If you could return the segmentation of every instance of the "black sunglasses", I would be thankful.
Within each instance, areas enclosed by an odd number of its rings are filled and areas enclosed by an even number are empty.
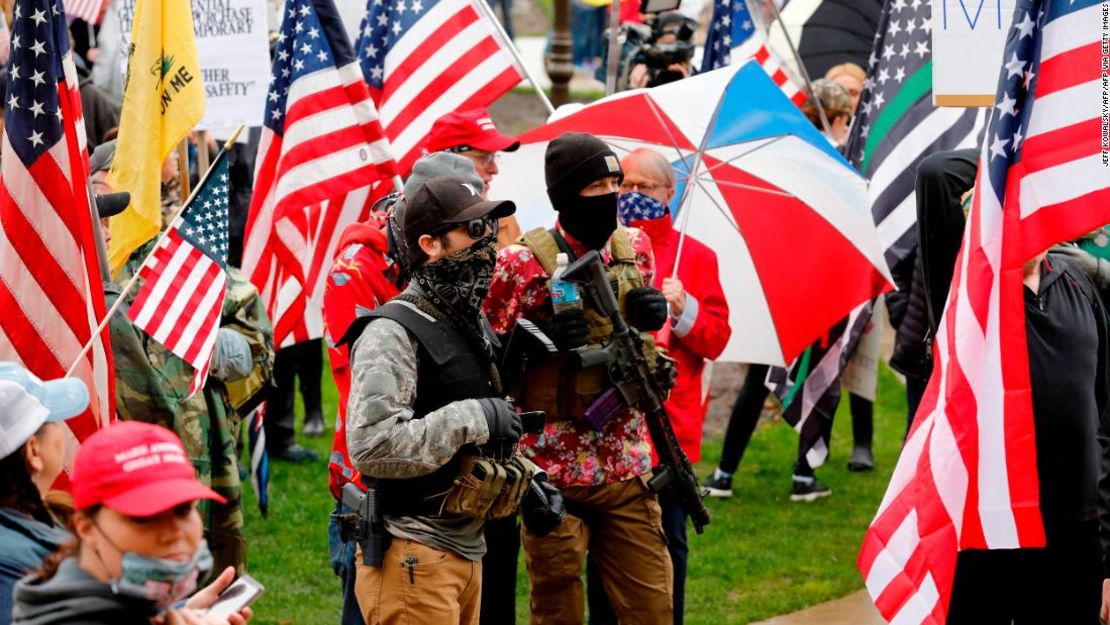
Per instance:
[[[488,228],[495,237],[498,233],[499,227],[499,220],[490,216],[486,216],[469,220],[465,222],[448,223],[430,232],[429,234],[436,235],[440,235],[457,228],[464,226],[470,238],[477,240],[485,236]]]

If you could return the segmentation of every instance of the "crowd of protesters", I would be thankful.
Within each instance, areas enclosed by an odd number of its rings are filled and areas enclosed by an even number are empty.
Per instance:
[[[687,458],[700,462],[705,415],[707,365],[723,352],[732,330],[715,251],[692,236],[680,237],[671,216],[678,185],[673,168],[661,153],[639,148],[621,157],[592,134],[566,133],[548,144],[543,170],[534,172],[554,208],[546,227],[523,232],[513,217],[514,203],[489,197],[500,154],[521,147],[501,132],[486,109],[458,110],[436,121],[402,190],[382,201],[367,221],[348,225],[342,236],[325,287],[326,350],[340,400],[328,466],[330,492],[336,501],[327,529],[332,567],[341,579],[343,623],[515,623],[518,562],[522,550],[530,586],[531,623],[684,623],[688,508],[672,489],[652,490],[653,450],[644,415],[635,406],[617,404],[599,418],[594,408],[614,389],[599,370],[581,369],[579,352],[605,346],[614,330],[596,304],[585,295],[576,304],[555,300],[562,262],[598,253],[618,298],[622,315],[644,337],[645,353],[668,389],[668,417]],[[42,381],[15,363],[0,363],[0,624],[86,623],[243,624],[252,617],[249,606],[224,616],[208,610],[248,563],[241,506],[243,421],[264,400],[271,458],[301,464],[319,460],[295,439],[294,389],[298,379],[305,408],[303,436],[322,436],[333,416],[325,413],[320,391],[325,345],[321,339],[278,350],[258,290],[231,268],[210,378],[202,393],[189,393],[192,369],[163,346],[136,328],[125,315],[132,294],[119,293],[154,244],[137,249],[119,276],[103,285],[110,304],[122,296],[127,304],[110,320],[119,422],[85,439],[74,457],[62,421],[82,413],[89,402],[83,383],[70,379]],[[1106,299],[1110,295],[1110,249],[1106,232],[1055,248],[1027,262],[1023,279],[1046,550],[966,551],[960,554],[948,623],[1092,622],[1110,606],[1110,451],[1104,414],[1110,392]],[[892,271],[898,290],[884,299],[895,338],[890,366],[905,377],[908,431],[932,371],[930,342],[946,298],[975,174],[977,149],[926,157],[916,173],[919,243]],[[128,206],[105,181],[116,151],[114,78],[97,86],[97,55],[105,52],[77,45],[90,158],[91,181],[103,238],[110,238],[108,221]],[[704,480],[707,497],[734,497],[733,482],[769,395],[766,365],[749,364],[724,439],[719,465]],[[812,98],[801,111],[834,147],[842,148],[865,82],[864,70],[848,62],[811,83]],[[849,387],[853,450],[849,470],[873,470],[874,369],[861,369],[870,393]],[[592,70],[601,54],[594,32],[604,11],[590,2],[572,3],[586,35],[575,45],[575,62]],[[790,499],[813,502],[832,493],[818,481],[801,448],[794,462]],[[239,189],[248,194],[232,200],[232,241],[239,240],[248,203],[253,145],[238,146]],[[182,202],[177,181],[195,163],[167,159],[162,173],[163,229]],[[548,353],[528,355],[519,373],[508,371],[506,354],[520,332],[544,336]],[[378,518],[365,518],[343,501],[348,484],[381,498]],[[857,353],[860,360],[876,361],[884,313],[879,311]],[[347,536],[343,528],[353,517],[382,532],[373,555],[365,538]],[[526,414],[544,413],[540,427],[526,423]]]

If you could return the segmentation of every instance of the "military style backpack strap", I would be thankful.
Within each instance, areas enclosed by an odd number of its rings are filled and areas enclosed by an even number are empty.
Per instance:
[[[561,252],[566,253],[571,261],[576,260],[577,256],[571,248],[565,237],[556,229],[553,228],[548,231],[555,241]]]
[[[632,245],[627,229],[620,225],[610,238],[610,249],[612,257],[615,262],[628,263],[635,263],[635,251]]]
[[[536,228],[529,231],[522,236],[522,241],[529,249],[540,263],[548,277],[554,272],[557,266],[557,256],[561,250],[557,241],[549,230],[544,228]]]
[[[561,252],[567,253],[573,261],[575,256],[562,236],[558,231],[553,229],[536,228],[524,234],[521,240],[533,253],[549,276],[555,270],[557,254]],[[609,240],[611,256],[614,262],[627,263],[635,263],[636,255],[627,229],[619,225]]]

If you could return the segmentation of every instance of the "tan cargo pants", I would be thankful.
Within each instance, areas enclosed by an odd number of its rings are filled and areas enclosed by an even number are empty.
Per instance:
[[[384,555],[381,569],[363,564],[361,547],[357,550],[355,594],[366,625],[407,625],[417,623],[452,625],[477,625],[479,620],[481,589],[481,562],[474,562],[450,552],[442,551],[414,541],[394,538]]]
[[[584,621],[584,600],[581,574],[587,551],[597,563],[603,585],[621,625],[672,625],[673,572],[662,529],[660,508],[656,496],[648,490],[644,478],[634,478],[621,482],[593,487],[569,487],[562,490],[564,499],[584,518],[568,514],[564,522],[550,534],[541,538],[522,531],[528,573],[531,581],[531,625],[581,625]]]

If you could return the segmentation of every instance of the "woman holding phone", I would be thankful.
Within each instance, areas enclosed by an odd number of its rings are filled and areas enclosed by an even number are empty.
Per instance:
[[[205,499],[224,504],[223,498],[196,480],[195,472],[177,436],[163,427],[137,422],[121,422],[103,429],[86,439],[77,453],[71,477],[75,511],[71,522],[75,539],[47,558],[42,569],[15,585],[13,623],[20,625],[46,625],[68,623],[126,625],[244,625],[252,613],[248,607],[225,618],[206,612],[234,578],[234,569],[229,567],[210,586],[194,594],[198,584],[212,567],[212,557],[203,538],[203,526],[194,504]]]

